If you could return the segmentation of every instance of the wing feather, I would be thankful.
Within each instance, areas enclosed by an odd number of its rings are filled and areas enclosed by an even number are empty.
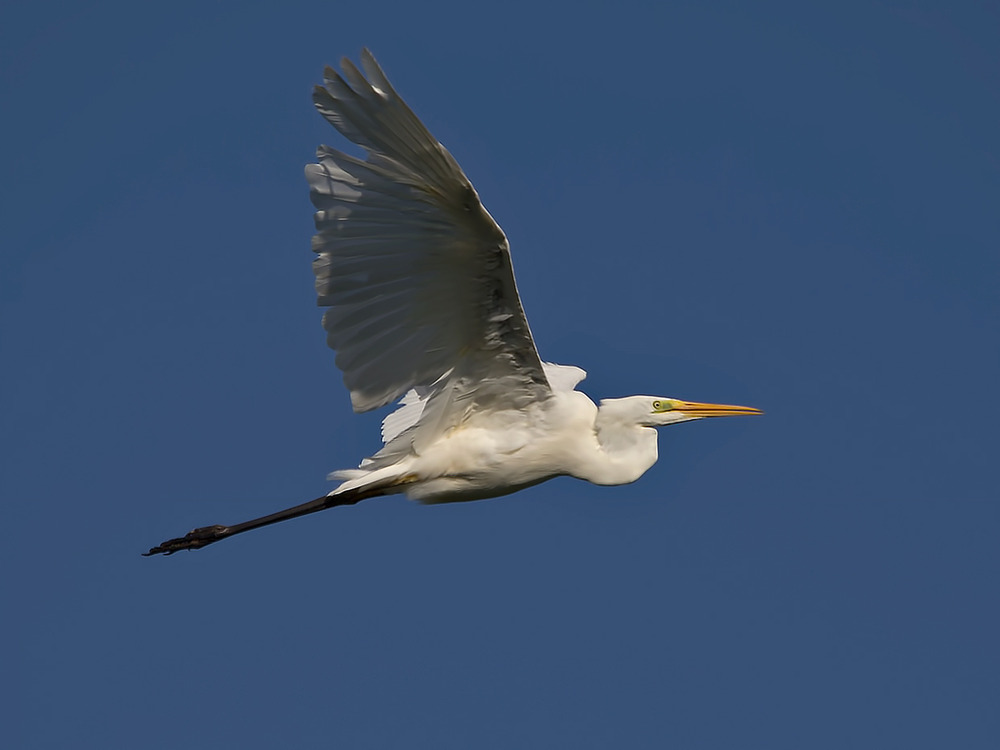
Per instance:
[[[533,400],[547,399],[551,391],[518,297],[506,237],[482,205],[472,185],[450,154],[430,133],[397,94],[369,51],[361,52],[361,70],[345,58],[340,73],[328,67],[313,97],[317,109],[341,134],[367,151],[365,161],[323,145],[317,152],[317,163],[306,166],[315,213],[314,268],[319,305],[327,307],[323,322],[356,411],[372,410],[407,394],[400,409],[387,417],[382,430],[387,444],[378,457],[408,449],[461,422],[469,412],[482,408],[519,408]]]

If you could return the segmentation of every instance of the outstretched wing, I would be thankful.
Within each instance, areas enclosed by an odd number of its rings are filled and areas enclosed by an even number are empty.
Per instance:
[[[318,233],[313,237],[318,304],[328,307],[323,323],[356,412],[383,406],[413,388],[420,394],[422,427],[432,420],[438,430],[460,422],[463,415],[480,408],[520,408],[532,401],[547,398],[551,392],[517,294],[507,240],[455,160],[429,132],[397,94],[371,54],[365,49],[360,56],[364,75],[346,58],[342,62],[343,77],[331,68],[325,69],[324,86],[316,86],[313,97],[317,109],[336,129],[368,153],[364,161],[324,146],[318,150],[319,163],[306,166]],[[403,432],[413,426],[401,422]]]

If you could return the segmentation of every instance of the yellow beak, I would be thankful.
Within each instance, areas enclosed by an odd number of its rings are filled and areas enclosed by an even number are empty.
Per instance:
[[[678,411],[693,417],[715,417],[764,414],[761,410],[752,407],[733,405],[691,402],[674,399],[671,402],[673,411]]]

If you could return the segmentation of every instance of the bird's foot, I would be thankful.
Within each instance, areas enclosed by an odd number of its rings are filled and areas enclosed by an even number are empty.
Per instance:
[[[195,529],[182,537],[168,540],[144,553],[143,556],[150,556],[158,554],[170,555],[181,550],[198,549],[226,537],[231,533],[229,527],[221,525],[214,525]]]

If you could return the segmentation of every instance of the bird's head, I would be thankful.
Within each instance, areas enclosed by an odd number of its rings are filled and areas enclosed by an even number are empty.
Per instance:
[[[647,427],[659,427],[709,417],[733,416],[763,414],[761,410],[751,407],[686,401],[674,398],[650,396],[634,396],[625,398],[601,400],[601,411],[605,418],[613,416],[622,421]]]

